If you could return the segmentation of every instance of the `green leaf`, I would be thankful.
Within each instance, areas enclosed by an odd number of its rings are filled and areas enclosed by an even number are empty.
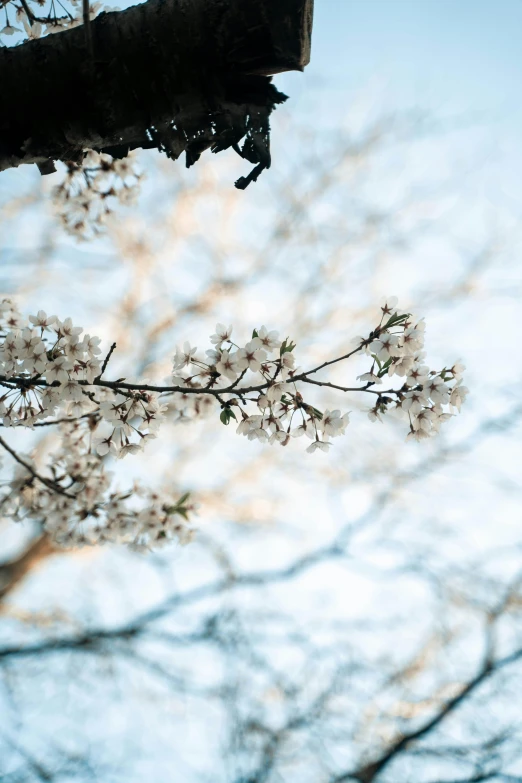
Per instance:
[[[372,357],[377,363],[380,371],[382,368],[382,364],[377,355],[373,354],[372,353]]]
[[[381,331],[385,330],[404,321],[409,318],[411,314],[407,313],[400,315],[396,314],[392,315],[388,321],[385,325],[381,327]]]
[[[182,516],[187,519],[188,510],[185,507],[185,505],[190,496],[190,492],[185,492],[179,499],[175,505],[163,506],[164,511],[169,515],[178,514]]]
[[[392,358],[390,357],[382,366],[378,373],[378,377],[382,377],[387,374],[389,368],[392,362]]]
[[[280,349],[280,355],[281,357],[284,353],[288,353],[293,351],[296,346],[296,343],[294,343],[287,337],[283,342]]]
[[[225,407],[222,411],[220,415],[220,419],[221,421],[224,425],[228,425],[230,421],[231,417],[232,418],[237,421],[237,419],[235,413],[227,407]]]
[[[259,336],[257,331],[255,328],[252,333],[252,339],[257,338]]]

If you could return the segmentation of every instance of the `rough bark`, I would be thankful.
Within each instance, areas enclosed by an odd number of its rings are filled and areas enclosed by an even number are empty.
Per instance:
[[[275,105],[286,98],[270,82],[270,75],[287,70],[303,70],[310,57],[313,0],[151,0],[122,12],[103,13],[90,24],[90,36],[81,26],[15,47],[0,49],[0,170],[24,163],[38,163],[42,172],[51,169],[50,160],[80,161],[85,149],[110,152],[114,157],[122,157],[135,147],[158,147],[174,158],[187,150],[187,165],[191,165],[208,146],[216,152],[231,146],[246,158],[263,167],[270,165],[268,145],[268,116]],[[240,151],[237,143],[246,135],[247,141]],[[88,54],[92,39],[93,57]]]

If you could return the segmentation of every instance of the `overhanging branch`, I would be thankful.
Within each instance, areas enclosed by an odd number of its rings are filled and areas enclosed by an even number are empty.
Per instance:
[[[115,157],[124,157],[131,149],[158,147],[174,160],[185,150],[187,167],[193,164],[207,147],[216,153],[230,147],[256,166],[251,175],[235,184],[243,188],[270,164],[269,137],[269,117],[274,106],[286,99],[270,82],[272,74],[292,70],[303,70],[310,57],[313,0],[151,0],[122,12],[103,13],[91,23],[92,59],[81,26],[15,47],[0,49],[1,99],[3,112],[0,118],[0,170],[26,163],[37,163],[42,171],[52,170],[51,160],[80,162],[86,149],[108,152]]]

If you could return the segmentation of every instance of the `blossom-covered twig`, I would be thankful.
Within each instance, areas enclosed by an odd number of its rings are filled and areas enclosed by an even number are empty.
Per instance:
[[[10,299],[0,301],[0,382],[6,390],[0,397],[0,413],[5,427],[62,424],[63,434],[62,450],[54,456],[49,479],[17,455],[2,439],[0,443],[45,489],[37,489],[34,482],[22,481],[25,500],[14,504],[14,513],[54,514],[54,522],[48,524],[58,540],[84,541],[96,530],[95,540],[124,540],[139,545],[168,539],[173,528],[180,539],[187,536],[177,523],[172,528],[171,515],[187,518],[187,496],[176,502],[155,500],[147,512],[135,510],[130,500],[137,491],[126,494],[110,493],[110,480],[102,462],[108,454],[121,458],[141,451],[149,440],[154,439],[165,417],[183,423],[218,409],[222,424],[237,423],[237,433],[270,444],[287,445],[291,439],[305,435],[312,441],[306,451],[329,451],[333,439],[346,433],[350,415],[337,409],[321,411],[303,395],[307,384],[347,392],[373,395],[368,415],[373,422],[392,411],[408,420],[408,437],[419,441],[432,436],[461,406],[468,391],[462,384],[463,364],[432,371],[424,362],[424,321],[397,309],[396,298],[383,301],[379,323],[366,337],[356,337],[350,350],[305,372],[295,365],[295,344],[263,326],[254,330],[249,341],[240,345],[232,340],[233,327],[218,324],[204,356],[187,342],[175,351],[172,374],[163,385],[122,378],[112,382],[103,378],[115,347],[114,342],[101,365],[100,339],[86,334],[68,318],[63,321],[42,311],[25,321]],[[358,354],[369,357],[369,370],[358,377],[361,386],[345,385],[309,377]],[[379,391],[383,378],[398,379],[398,385]],[[84,521],[90,535],[79,531]]]
[[[128,205],[135,203],[143,175],[138,169],[134,157],[130,155],[122,159],[113,159],[110,155],[89,151],[80,162],[69,162],[66,175],[62,183],[54,189],[54,204],[64,227],[67,232],[82,240],[90,238],[100,232],[117,203]]]

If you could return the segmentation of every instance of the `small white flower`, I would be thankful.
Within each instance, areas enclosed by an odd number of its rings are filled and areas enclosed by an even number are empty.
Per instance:
[[[101,365],[99,361],[94,358],[90,358],[86,363],[84,368],[85,374],[85,378],[89,383],[93,383],[95,378],[97,377],[101,369]]]
[[[460,380],[462,377],[463,372],[466,368],[466,366],[460,362],[456,362],[451,368],[451,372],[452,372],[455,379],[456,380]]]
[[[36,352],[37,354],[45,351],[45,344],[43,344],[39,336],[34,333],[32,329],[26,327],[16,338],[15,342],[17,355],[19,359],[30,357]]]
[[[285,446],[289,440],[289,436],[287,432],[283,430],[276,430],[269,438],[268,442],[271,446],[275,443],[280,443]]]
[[[417,415],[428,402],[427,394],[422,390],[411,390],[405,394],[401,404],[402,409],[409,412],[412,415]]]
[[[120,419],[123,413],[125,416],[127,402],[123,407],[121,402],[108,400],[105,400],[100,403],[100,413],[103,419],[104,419],[112,424]]]
[[[339,433],[337,434],[345,434],[346,430],[347,427],[350,422],[349,415],[349,413],[345,413],[341,418],[341,426],[339,429]]]
[[[83,331],[83,327],[74,327],[70,317],[64,320],[63,322],[58,319],[54,322],[53,328],[59,335],[68,339],[75,337]]]
[[[122,446],[118,454],[118,458],[121,459],[125,457],[126,455],[139,453],[142,449],[141,443],[137,444],[132,443],[128,443]]]
[[[220,348],[223,342],[229,341],[233,330],[232,324],[227,327],[223,324],[219,323],[216,326],[216,332],[210,336],[210,342]]]
[[[88,353],[91,358],[95,358],[97,355],[101,354],[101,348],[99,347],[101,342],[101,338],[87,334],[83,338],[83,350]]]
[[[269,407],[271,403],[266,394],[260,394],[257,400],[257,405],[259,409],[264,410]]]
[[[46,330],[57,320],[57,316],[47,316],[44,310],[39,310],[36,316],[29,316],[29,320],[35,327],[44,329]]]
[[[462,381],[460,379],[457,384],[452,389],[449,402],[451,406],[455,408],[460,412],[461,406],[465,400],[469,392],[468,388],[461,385]]]
[[[295,358],[292,352],[287,352],[280,358],[281,364],[281,375],[282,379],[286,381],[292,373],[295,373]]]
[[[118,450],[115,444],[112,440],[111,436],[106,438],[100,437],[94,438],[93,445],[98,455],[103,456],[110,453],[117,456]]]
[[[83,395],[82,388],[76,381],[71,380],[67,380],[60,388],[62,395],[63,399],[67,401],[78,401],[82,400]]]
[[[12,35],[16,32],[22,32],[20,28],[17,28],[13,26],[9,23],[8,22],[4,28],[0,30],[0,34],[8,35]]]
[[[421,350],[424,344],[424,331],[417,326],[417,327],[405,329],[401,339],[401,344],[405,354],[412,355]]]
[[[432,409],[428,408],[423,408],[412,421],[412,426],[415,431],[420,429],[427,433],[431,433],[433,423],[437,418],[436,413]]]
[[[222,375],[234,381],[237,377],[239,373],[238,365],[236,356],[238,354],[232,354],[227,349],[221,352],[219,360],[216,364],[216,371]]]
[[[385,332],[380,337],[380,338],[373,342],[371,346],[372,353],[376,354],[379,359],[384,362],[388,360],[391,357],[398,357],[402,355],[403,351],[399,344],[399,337]]]
[[[197,347],[191,347],[189,342],[185,341],[183,345],[183,351],[176,347],[176,352],[174,358],[174,370],[176,371],[190,365],[197,350]]]
[[[300,437],[304,435],[309,433],[310,429],[313,429],[313,427],[309,421],[304,421],[299,425],[290,431],[291,436],[295,438]]]
[[[237,366],[240,371],[247,369],[257,373],[261,368],[261,364],[267,360],[266,352],[258,348],[255,339],[246,344],[245,348],[239,350],[236,355],[237,357]]]
[[[215,366],[220,359],[222,353],[218,350],[212,349],[208,349],[210,350],[206,350],[205,354],[207,357],[209,365]]]
[[[449,402],[450,394],[450,389],[444,382],[440,376],[435,376],[427,380],[423,385],[423,389],[428,395],[434,403],[445,404]]]
[[[281,382],[272,384],[266,391],[266,396],[267,400],[271,403],[276,403],[280,402],[285,393],[291,390],[291,386],[285,382]]]
[[[404,377],[411,369],[414,365],[414,361],[415,361],[413,356],[402,356],[394,359],[388,369],[388,375],[391,377],[396,374],[400,377]]]
[[[406,383],[410,386],[424,385],[428,380],[429,376],[429,367],[425,365],[420,365],[415,362],[409,370],[407,376]]]
[[[362,380],[360,381],[367,382],[377,384],[382,384],[382,380],[383,379],[371,372],[367,372],[359,376],[357,376],[357,380]]]
[[[411,430],[407,435],[406,440],[410,440],[410,439],[414,440],[419,441],[430,437],[429,433],[422,429],[418,429],[416,430]]]
[[[262,441],[266,441],[269,439],[269,435],[267,431],[261,428],[255,428],[251,429],[247,436],[249,440],[254,440],[256,439]]]
[[[42,33],[42,25],[38,22],[34,22],[30,25],[24,18],[23,23],[24,27],[29,40],[35,40],[41,37]]]
[[[85,352],[84,349],[84,345],[83,341],[79,341],[78,337],[74,336],[69,340],[65,346],[65,355],[72,361],[82,360]]]
[[[121,438],[124,436],[128,438],[132,435],[134,430],[128,422],[121,419],[112,422],[116,434],[119,434]]]
[[[319,440],[315,440],[308,446],[306,450],[308,453],[312,453],[318,449],[324,452],[328,452],[331,445],[331,443]]]
[[[341,434],[340,430],[343,428],[343,421],[340,410],[330,411],[326,409],[319,424],[319,428],[325,436],[330,436],[334,437],[339,434]]]
[[[68,371],[72,369],[72,363],[63,356],[59,356],[46,368],[46,378],[49,383],[57,381],[60,383],[66,383],[69,378]]]
[[[272,352],[280,347],[279,333],[274,330],[270,331],[263,325],[257,332],[258,336],[251,341],[256,343],[258,347],[263,349],[269,353]]]

